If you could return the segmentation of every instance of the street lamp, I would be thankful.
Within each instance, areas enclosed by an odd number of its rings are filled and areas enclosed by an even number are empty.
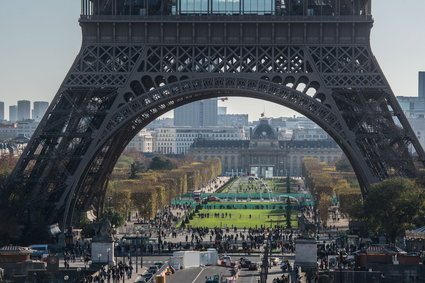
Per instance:
[[[110,253],[111,249],[109,248],[107,248],[107,254],[108,252],[107,257],[108,271],[109,269],[109,261]]]
[[[138,273],[138,251],[139,247],[138,249],[138,244],[140,232],[138,230],[136,233],[136,252],[135,250],[136,254],[136,273]]]
[[[102,256],[102,254],[98,254],[98,263],[100,263],[100,259]]]
[[[115,262],[116,266],[118,263],[118,258],[117,260],[118,256],[118,252],[117,245],[116,241],[114,241],[114,245],[115,255]]]

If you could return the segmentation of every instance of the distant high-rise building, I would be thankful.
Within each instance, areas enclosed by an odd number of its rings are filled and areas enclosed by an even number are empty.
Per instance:
[[[419,72],[418,77],[418,97],[402,96],[398,96],[397,99],[402,109],[407,117],[410,118],[422,116],[425,116],[425,72]]]
[[[27,100],[21,100],[17,102],[17,120],[20,121],[31,119],[31,102]]]
[[[220,115],[219,113],[218,118],[218,126],[229,126],[240,127],[244,127],[249,125],[248,116],[248,114],[228,114]]]
[[[4,102],[0,102],[0,121],[4,120],[5,116],[4,118]]]
[[[425,71],[421,71],[423,72],[419,72],[419,77],[418,96],[422,98],[425,98]]]
[[[219,108],[218,106],[218,115],[226,115],[227,113],[227,107],[220,106]]]
[[[218,107],[217,98],[198,101],[182,106],[174,110],[174,125],[178,126],[207,127],[208,126],[217,126],[217,117]]]
[[[9,106],[9,121],[13,123],[17,121],[17,106],[15,105],[11,105],[13,106]]]
[[[33,119],[38,122],[42,119],[44,115],[48,108],[49,104],[48,102],[40,101],[35,101],[33,105],[34,105],[33,110],[32,120]]]

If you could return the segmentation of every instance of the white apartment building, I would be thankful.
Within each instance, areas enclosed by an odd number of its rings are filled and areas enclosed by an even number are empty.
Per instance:
[[[18,121],[17,124],[17,137],[24,137],[31,138],[32,134],[33,135],[39,124],[40,123],[33,120],[24,120],[22,121]]]
[[[245,134],[243,128],[231,127],[204,127],[200,128],[184,127],[171,127],[167,128],[158,128],[153,134],[153,151],[162,154],[185,154],[196,139],[215,140],[238,140],[245,139]]]
[[[17,136],[17,129],[16,124],[0,124],[0,141],[6,141],[11,140]]]
[[[133,138],[127,146],[126,149],[134,149],[140,152],[153,152],[153,139],[152,134],[151,132],[144,129],[137,135]]]

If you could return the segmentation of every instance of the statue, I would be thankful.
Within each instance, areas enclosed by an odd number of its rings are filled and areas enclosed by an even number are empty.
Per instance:
[[[316,225],[312,223],[310,223],[304,215],[298,217],[298,221],[299,229],[301,233],[301,237],[304,238],[310,238],[315,235],[316,229]]]
[[[114,240],[112,236],[112,226],[110,221],[107,217],[98,222],[94,223],[93,227],[95,232],[95,235],[92,240],[91,251],[92,260],[92,264],[105,264],[114,265],[114,255],[115,251],[114,246]]]
[[[101,221],[94,224],[95,236],[93,237],[93,241],[102,242],[106,242],[113,241],[112,234],[112,226],[110,221],[107,217],[101,220]]]

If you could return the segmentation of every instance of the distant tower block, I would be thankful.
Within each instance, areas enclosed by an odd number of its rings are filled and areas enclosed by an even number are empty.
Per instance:
[[[1,207],[8,207],[11,214],[24,221],[44,215],[47,224],[59,223],[62,228],[70,226],[80,217],[81,213],[90,211],[97,215],[102,212],[107,182],[115,163],[126,146],[139,131],[162,114],[189,103],[212,98],[238,96],[262,99],[288,107],[314,121],[336,141],[349,159],[357,175],[364,193],[372,183],[394,176],[414,178],[424,165],[425,154],[401,109],[370,48],[370,34],[373,23],[370,0],[296,1],[255,0],[249,1],[184,0],[142,1],[102,0],[83,0],[80,22],[84,39],[79,54],[12,174],[5,189],[0,192]],[[419,155],[415,159],[409,150],[412,145]],[[212,115],[217,116],[217,105]]]
[[[418,96],[422,98],[425,98],[425,72],[423,71],[421,72],[419,72],[419,83]]]

